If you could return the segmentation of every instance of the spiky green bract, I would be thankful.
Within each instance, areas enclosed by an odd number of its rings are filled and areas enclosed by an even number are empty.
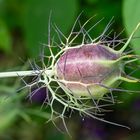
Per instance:
[[[47,105],[50,106],[51,112],[51,116],[50,120],[54,122],[54,119],[61,118],[67,131],[68,131],[65,122],[65,117],[70,117],[73,111],[78,111],[81,117],[87,116],[91,117],[95,119],[115,125],[128,128],[129,127],[125,126],[105,120],[99,117],[102,113],[106,111],[102,108],[105,106],[112,105],[115,101],[115,100],[112,94],[113,90],[118,91],[129,92],[129,91],[117,88],[121,81],[132,82],[139,82],[139,79],[129,76],[129,79],[126,73],[125,75],[124,67],[140,59],[138,56],[132,54],[128,54],[124,52],[128,45],[135,32],[140,25],[140,24],[136,27],[122,48],[118,51],[113,49],[115,47],[122,41],[114,39],[106,42],[105,31],[109,28],[110,24],[107,25],[107,26],[101,35],[95,39],[93,39],[88,35],[90,28],[87,32],[84,28],[88,21],[81,26],[80,23],[80,30],[75,33],[75,27],[77,20],[74,25],[69,36],[65,37],[61,31],[56,27],[55,29],[59,39],[60,39],[60,45],[54,45],[54,41],[48,41],[49,43],[45,48],[50,55],[42,55],[43,71],[41,70],[37,80],[27,86],[31,87],[37,84],[42,87],[46,87],[49,92],[47,99]],[[82,33],[82,41],[80,45],[73,45],[75,41]],[[55,49],[59,49],[57,53],[53,53]],[[67,111],[72,112],[67,116],[66,113]],[[61,36],[65,39],[65,43],[62,41]],[[48,63],[46,65],[46,59]],[[115,43],[115,45],[111,45]]]

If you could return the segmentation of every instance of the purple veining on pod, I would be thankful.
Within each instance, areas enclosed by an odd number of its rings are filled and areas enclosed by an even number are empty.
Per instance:
[[[121,72],[119,63],[109,63],[110,60],[117,60],[120,56],[117,52],[114,51],[110,48],[109,47],[98,44],[87,44],[80,47],[68,49],[59,59],[57,63],[57,74],[58,78],[64,85],[66,87],[76,96],[87,96],[91,95],[95,98],[97,98],[102,97],[108,90],[104,87],[100,85],[104,85],[108,87],[112,87],[115,84],[117,84],[115,80],[114,79],[118,77],[120,73]]]

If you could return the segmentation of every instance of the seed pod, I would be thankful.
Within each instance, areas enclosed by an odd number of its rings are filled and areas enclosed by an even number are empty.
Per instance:
[[[118,83],[117,79],[121,73],[122,68],[120,64],[120,60],[118,63],[116,60],[119,59],[120,55],[118,52],[104,45],[98,44],[85,44],[87,45],[78,46],[75,48],[68,49],[60,58],[57,63],[57,74],[58,78],[64,86],[68,89],[76,96],[91,96],[96,99],[97,99],[101,97],[107,92],[108,92],[108,88],[111,88],[118,85]]]
[[[129,92],[128,90],[123,89],[119,89],[118,86],[121,81],[132,82],[139,82],[140,80],[134,77],[127,76],[125,72],[125,66],[136,61],[140,59],[138,56],[134,55],[129,52],[125,53],[125,50],[130,42],[136,30],[140,27],[140,22],[136,27],[128,39],[125,43],[123,42],[124,46],[119,50],[116,51],[114,48],[114,44],[115,40],[111,40],[108,46],[106,45],[109,41],[97,40],[101,38],[99,37],[93,40],[90,38],[91,42],[85,44],[85,37],[88,32],[83,32],[82,44],[75,46],[71,46],[74,44],[74,40],[78,37],[86,23],[80,28],[80,31],[75,33],[73,27],[70,34],[66,40],[66,45],[60,38],[61,44],[59,47],[59,51],[55,54],[50,44],[48,48],[50,53],[50,57],[46,57],[49,61],[52,60],[46,68],[42,71],[43,79],[41,77],[40,82],[44,83],[47,87],[50,92],[51,96],[49,103],[52,111],[51,116],[55,116],[59,115],[63,121],[65,127],[67,132],[68,132],[65,122],[65,118],[67,109],[78,111],[80,115],[85,115],[92,118],[108,123],[119,126],[124,127],[129,129],[129,127],[123,125],[108,121],[104,119],[97,117],[99,111],[99,115],[105,111],[102,107],[110,105],[108,103],[115,103],[112,93],[113,90]],[[62,106],[61,114],[57,109],[53,108],[58,101]],[[100,99],[106,102],[99,103]],[[111,91],[111,96],[106,95]],[[117,46],[121,41],[119,39]],[[111,48],[111,44],[113,44],[113,48]]]
[[[96,43],[86,44],[81,45],[67,48],[64,52],[63,54],[58,60],[56,64],[56,74],[58,78],[59,83],[63,89],[68,91],[68,90],[75,96],[81,97],[82,96],[87,96],[96,99],[103,98],[104,94],[108,92],[118,85],[120,80],[128,82],[138,82],[139,80],[140,79],[123,77],[124,72],[123,67],[128,63],[130,63],[138,60],[137,56],[132,54],[128,55],[125,54],[124,51],[127,47],[134,34],[139,27],[140,23],[139,23],[133,31],[127,41],[121,49],[117,51],[112,48],[111,48],[100,42]],[[126,58],[129,59],[129,58],[133,58],[135,59],[128,61],[121,61]]]

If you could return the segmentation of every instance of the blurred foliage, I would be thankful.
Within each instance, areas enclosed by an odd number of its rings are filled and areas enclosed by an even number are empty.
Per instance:
[[[124,24],[126,28],[126,30],[129,36],[131,33],[138,23],[140,23],[140,11],[139,9],[140,5],[140,1],[138,0],[124,0],[123,3],[123,16]],[[133,49],[134,49],[136,54],[140,55],[139,47],[140,41],[139,39],[134,39],[136,40],[132,40],[131,43],[133,45]],[[138,30],[136,34],[134,35],[139,38],[140,36],[140,30]]]
[[[1,20],[0,21],[0,39],[1,37],[0,42],[0,48],[6,53],[7,53],[11,52],[12,44],[12,42],[9,31],[5,23]]]
[[[25,35],[25,39],[27,43],[27,48],[29,55],[34,57],[38,56],[38,52],[40,51],[39,47],[41,43],[47,43],[48,34],[47,36],[48,25],[49,15],[51,15],[51,11],[52,13],[51,21],[53,24],[54,27],[54,23],[59,27],[64,34],[65,34],[74,22],[78,8],[78,4],[77,1],[73,0],[58,0],[60,1],[52,0],[43,0],[40,2],[39,0],[33,1],[35,0],[26,0],[25,4],[25,8],[23,16],[24,31]],[[55,33],[51,31],[51,35]]]
[[[100,35],[109,21],[114,17],[114,22],[110,29],[118,33],[124,28],[126,29],[127,35],[123,32],[119,38],[128,37],[134,28],[140,20],[140,1],[136,0],[119,0],[115,1],[109,0],[58,0],[23,0],[25,1],[17,0],[0,0],[0,70],[11,70],[15,69],[20,70],[20,66],[30,58],[34,58],[38,56],[40,52],[42,44],[48,44],[48,24],[50,14],[52,27],[56,24],[61,31],[67,36],[68,35],[77,16],[83,11],[80,20],[81,24],[88,20],[90,17],[95,16],[91,22],[85,27],[88,29],[100,20],[104,18],[89,34],[94,38]],[[71,138],[57,130],[51,123],[45,123],[50,116],[49,112],[46,108],[40,109],[41,104],[32,104],[28,101],[24,92],[15,93],[20,86],[22,86],[20,82],[13,79],[0,79],[0,140],[40,140],[67,140]],[[114,112],[106,114],[105,119],[112,121],[117,120],[118,123],[123,122],[133,127],[133,130],[129,131],[115,126],[111,126],[95,120],[85,119],[75,116],[68,121],[68,126],[72,135],[72,140],[92,140],[111,139],[116,140],[120,139],[124,140],[128,139],[138,140],[140,137],[140,125],[139,121],[140,113],[140,97],[139,93],[129,94],[123,92],[119,93],[117,92],[118,99],[124,101],[124,103],[112,107],[111,105],[110,110],[114,107]],[[137,54],[140,54],[139,49],[139,43],[140,29],[136,35],[137,38],[132,40],[132,46]],[[122,87],[126,89],[136,90],[140,90],[139,84],[122,84]],[[57,42],[56,34],[55,31],[51,30],[51,39],[53,38]],[[56,123],[61,128],[62,122],[58,120]],[[135,75],[140,78],[139,68]]]

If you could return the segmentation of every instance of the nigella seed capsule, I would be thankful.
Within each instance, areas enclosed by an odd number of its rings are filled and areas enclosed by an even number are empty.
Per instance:
[[[140,78],[134,77],[133,76],[136,70],[140,68],[139,65],[135,65],[137,69],[133,68],[133,65],[140,61],[140,56],[133,54],[132,50],[128,52],[125,51],[135,33],[140,26],[139,22],[136,27],[132,32],[130,36],[125,43],[123,38],[123,40],[116,40],[117,36],[110,40],[109,34],[105,35],[111,23],[108,24],[102,34],[97,37],[98,38],[93,39],[89,34],[92,28],[96,26],[100,22],[98,22],[86,31],[85,28],[86,24],[90,21],[90,19],[86,21],[82,26],[79,20],[80,15],[76,20],[72,28],[70,33],[67,37],[59,30],[57,26],[51,26],[49,18],[48,35],[48,45],[45,44],[41,53],[41,58],[42,68],[33,63],[32,70],[24,71],[4,72],[0,72],[0,78],[15,77],[20,76],[25,85],[25,86],[20,89],[28,88],[31,92],[29,96],[31,100],[38,103],[42,103],[42,108],[46,103],[49,113],[45,114],[44,113],[40,116],[47,118],[49,116],[48,121],[52,120],[54,124],[54,121],[59,118],[61,119],[67,132],[69,133],[66,124],[65,119],[69,113],[69,119],[74,111],[78,111],[80,116],[83,117],[87,116],[100,121],[123,127],[129,129],[129,127],[100,118],[106,110],[102,108],[115,103],[115,101],[112,92],[114,90],[120,92],[128,92],[140,93],[140,91],[132,91],[125,89],[121,89],[117,86],[123,81],[133,83],[140,83]],[[55,42],[50,33],[52,27],[54,27],[60,41],[59,45]],[[27,83],[23,80],[25,76],[34,76],[31,83]],[[123,45],[120,50],[115,51],[115,47],[122,43]],[[76,46],[72,46],[76,43],[76,40],[80,40],[80,38],[82,39],[80,44]],[[125,72],[125,68],[132,70],[131,73]],[[106,94],[110,92],[110,97]],[[80,29],[77,28],[77,24],[79,25]],[[43,54],[47,51],[47,55]],[[103,103],[98,101],[103,100]],[[15,97],[14,100],[9,101],[15,101]],[[61,36],[63,37],[61,40]]]
[[[117,61],[120,57],[120,53],[104,45],[98,44],[84,44],[86,45],[79,46],[72,48],[68,49],[59,59],[57,63],[57,74],[58,78],[61,83],[61,87],[62,86],[68,90],[70,90],[73,95],[76,96],[86,96],[90,97],[90,96],[95,99],[101,98],[104,94],[108,92],[109,89],[117,86],[118,84],[118,78],[121,74],[121,69],[122,69],[121,65],[121,61]]]

